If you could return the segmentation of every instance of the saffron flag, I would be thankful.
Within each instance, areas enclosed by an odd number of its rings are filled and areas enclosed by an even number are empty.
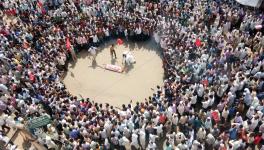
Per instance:
[[[211,113],[213,119],[214,119],[216,123],[220,121],[219,115],[218,112],[214,111]]]
[[[38,7],[42,9],[43,5],[41,1],[38,1],[37,4]]]
[[[30,81],[35,82],[35,75],[31,72],[29,72],[29,75],[28,73]]]
[[[66,46],[67,50],[70,50],[71,45],[69,37],[67,37],[66,42]]]
[[[44,15],[46,12],[45,8],[43,7],[43,3],[39,0],[37,2],[37,7],[38,7],[40,12]]]
[[[202,84],[207,87],[209,84],[208,80],[204,79],[203,81],[202,79]]]
[[[123,40],[119,38],[117,40],[117,44],[120,45],[124,44],[123,43]]]
[[[201,42],[200,39],[196,39],[195,44],[198,48],[199,47],[201,46]]]

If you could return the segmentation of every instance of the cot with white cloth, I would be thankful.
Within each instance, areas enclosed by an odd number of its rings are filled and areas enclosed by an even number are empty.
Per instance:
[[[114,71],[115,72],[122,73],[123,71],[122,67],[115,65],[110,64],[106,64],[105,67],[106,70]]]

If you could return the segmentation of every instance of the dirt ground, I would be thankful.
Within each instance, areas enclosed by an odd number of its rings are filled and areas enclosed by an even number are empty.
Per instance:
[[[156,47],[156,44],[152,41],[144,42],[135,44],[131,42],[127,43],[126,41],[123,45],[115,45],[115,49],[117,54],[117,58],[116,61],[111,59],[110,54],[110,47],[112,43],[115,43],[115,41],[110,41],[103,46],[99,47],[98,53],[96,59],[96,63],[92,63],[92,57],[89,55],[87,50],[84,50],[78,54],[78,60],[69,64],[68,71],[63,81],[65,83],[66,87],[72,94],[80,97],[80,95],[85,98],[89,98],[94,101],[100,103],[108,103],[111,105],[119,107],[123,104],[128,104],[132,99],[134,104],[137,100],[140,102],[147,98],[153,94],[152,88],[154,88],[158,85],[162,85],[163,81],[163,73],[162,62],[160,54]],[[122,67],[122,53],[129,50],[131,51],[136,60],[136,64],[131,68],[127,71],[123,73],[117,73],[103,69],[106,64],[114,64]]]

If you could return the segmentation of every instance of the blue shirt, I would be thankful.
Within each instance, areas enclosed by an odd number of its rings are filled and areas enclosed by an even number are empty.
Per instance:
[[[70,135],[70,138],[75,139],[77,139],[79,135],[79,131],[75,129],[71,131],[69,135]]]
[[[231,128],[229,131],[231,141],[232,140],[238,139],[237,138],[237,129],[235,128]]]

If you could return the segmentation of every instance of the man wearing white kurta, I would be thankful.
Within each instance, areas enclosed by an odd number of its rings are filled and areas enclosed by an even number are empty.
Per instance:
[[[96,52],[97,48],[93,46],[91,46],[88,51],[90,52],[93,58],[94,61],[96,58]]]
[[[146,145],[145,144],[146,142],[145,137],[146,135],[144,130],[146,129],[142,128],[139,133],[140,137],[140,144],[142,147],[142,149],[145,149]]]
[[[137,149],[139,149],[140,145],[139,147],[138,139],[138,135],[134,132],[133,131],[132,138],[131,146],[133,146]]]

